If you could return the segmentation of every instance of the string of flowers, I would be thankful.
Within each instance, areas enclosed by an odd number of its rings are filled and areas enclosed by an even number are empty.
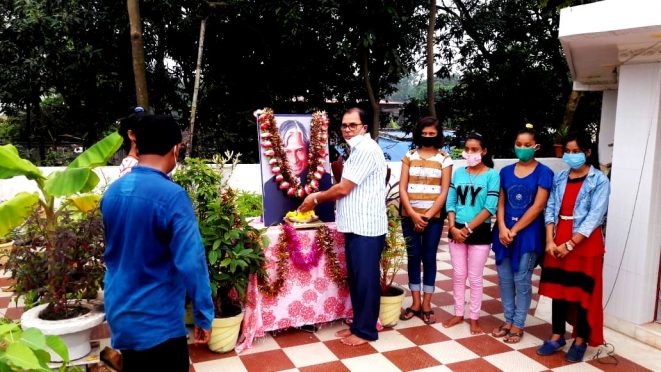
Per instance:
[[[299,269],[308,271],[318,265],[322,253],[326,254],[326,267],[330,275],[331,279],[338,287],[342,287],[346,286],[346,278],[342,271],[341,267],[333,246],[333,239],[329,229],[325,226],[320,226],[315,235],[315,239],[310,252],[306,256],[302,251],[296,231],[290,226],[286,225],[282,225],[282,232],[279,237],[275,251],[276,257],[276,275],[274,280],[269,282],[268,277],[259,277],[258,280],[259,289],[262,294],[269,297],[277,296],[281,291],[284,284],[288,268],[287,262],[290,260]]]
[[[325,111],[318,111],[312,114],[310,130],[310,141],[307,178],[305,184],[301,184],[299,178],[293,175],[287,159],[274,115],[273,110],[268,108],[255,112],[260,129],[261,146],[277,182],[281,190],[286,190],[287,195],[302,198],[318,190],[320,181],[325,171],[323,164],[326,157],[326,145],[328,137],[328,131],[329,120]]]

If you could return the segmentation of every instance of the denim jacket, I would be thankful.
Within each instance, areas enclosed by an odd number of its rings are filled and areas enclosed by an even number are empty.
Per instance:
[[[609,182],[606,176],[591,165],[588,174],[578,194],[574,208],[573,215],[573,234],[579,233],[588,238],[594,230],[603,223],[607,211],[610,188]],[[568,178],[569,168],[555,175],[552,188],[544,214],[545,218],[545,224],[557,224],[558,217]]]

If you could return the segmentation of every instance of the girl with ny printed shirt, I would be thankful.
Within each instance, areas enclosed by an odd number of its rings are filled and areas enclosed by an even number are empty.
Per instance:
[[[545,233],[543,213],[552,184],[553,176],[552,170],[534,159],[535,151],[539,148],[532,125],[528,124],[526,129],[519,131],[515,143],[515,154],[519,160],[517,163],[504,167],[500,172],[500,194],[497,213],[497,222],[494,229],[492,249],[495,253],[501,298],[504,311],[505,322],[491,332],[494,337],[504,337],[505,343],[518,343],[523,335],[523,329],[532,298],[532,273],[544,249]]]
[[[413,304],[401,313],[400,320],[407,320],[418,314],[427,325],[435,322],[435,315],[431,307],[431,299],[435,289],[436,267],[436,256],[445,218],[443,211],[447,196],[452,172],[453,161],[448,154],[439,149],[443,144],[442,129],[437,118],[431,117],[421,118],[413,136],[413,141],[417,148],[407,153],[402,160],[402,166],[400,184],[400,194],[402,214],[402,231],[407,243],[409,287],[412,293]],[[422,262],[424,272],[422,286],[420,267]],[[424,294],[421,301],[421,289]]]
[[[452,179],[446,205],[447,209],[450,239],[449,244],[453,274],[453,292],[455,316],[443,322],[443,326],[448,328],[463,322],[465,298],[465,285],[467,276],[470,288],[470,334],[478,334],[483,332],[478,322],[483,292],[483,271],[491,246],[491,238],[490,217],[496,213],[500,184],[499,174],[493,169],[493,162],[487,155],[487,148],[482,137],[476,134],[467,136],[462,156],[467,162],[467,167],[457,169]]]

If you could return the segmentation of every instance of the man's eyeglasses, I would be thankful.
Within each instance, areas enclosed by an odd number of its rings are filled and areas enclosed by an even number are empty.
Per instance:
[[[349,124],[341,124],[341,130],[349,130],[353,131],[365,124],[359,123],[351,123]]]

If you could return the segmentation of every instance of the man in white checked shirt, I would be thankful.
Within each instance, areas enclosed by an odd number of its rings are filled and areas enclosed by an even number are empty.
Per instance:
[[[380,270],[379,261],[385,242],[385,235],[387,231],[387,219],[385,202],[386,194],[386,162],[381,148],[367,133],[367,114],[359,108],[351,108],[343,115],[341,127],[343,136],[351,149],[350,155],[344,165],[341,181],[327,190],[311,194],[306,198],[298,209],[303,212],[313,209],[317,204],[337,200],[337,214],[336,219],[338,231],[345,233],[345,238],[348,281],[354,316],[350,328],[337,332],[335,336],[342,337],[341,342],[347,345],[354,346],[378,339],[376,326],[378,318],[380,302],[380,287],[379,282]]]

